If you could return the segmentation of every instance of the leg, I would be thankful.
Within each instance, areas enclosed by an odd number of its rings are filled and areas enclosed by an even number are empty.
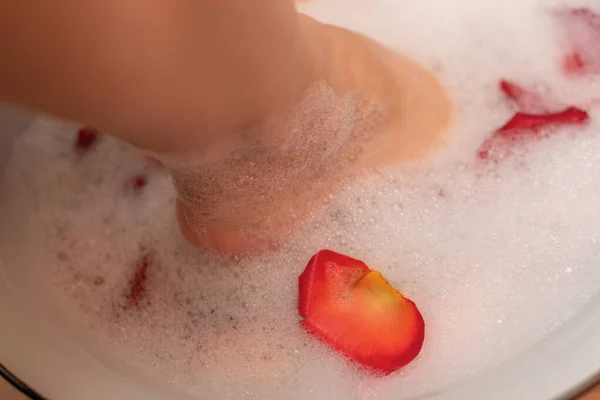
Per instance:
[[[195,152],[217,138],[254,123],[270,110],[294,100],[314,80],[308,46],[300,28],[292,0],[235,0],[215,1],[193,0],[153,0],[149,2],[50,0],[45,2],[0,0],[0,55],[0,100],[19,104],[90,124],[141,147],[160,152],[179,152],[192,148]]]

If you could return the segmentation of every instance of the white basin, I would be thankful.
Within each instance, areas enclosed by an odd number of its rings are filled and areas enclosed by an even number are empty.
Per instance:
[[[28,244],[5,237],[1,247],[6,250],[0,257],[0,362],[6,369],[2,373],[11,379],[18,377],[24,384],[44,398],[55,400],[94,400],[191,399],[191,397],[169,392],[169,389],[135,376],[135,372],[126,374],[112,370],[91,353],[63,332],[67,327],[55,325],[50,316],[36,308],[36,293],[18,293],[10,281],[11,269],[18,268],[11,261],[10,249]],[[510,360],[467,381],[443,391],[426,395],[423,399],[517,399],[538,400],[568,398],[586,389],[598,378],[600,370],[600,295],[596,295],[581,312],[546,339]],[[11,151],[11,141],[26,129],[32,119],[26,113],[3,107],[0,111],[0,168],[4,167]]]

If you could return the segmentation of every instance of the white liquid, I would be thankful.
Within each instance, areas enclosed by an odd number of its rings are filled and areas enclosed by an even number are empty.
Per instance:
[[[146,168],[139,154],[119,142],[104,137],[94,150],[79,160],[71,150],[75,126],[40,118],[16,144],[4,192],[10,192],[1,209],[3,220],[22,217],[22,226],[11,231],[15,242],[26,242],[28,246],[11,248],[23,262],[13,273],[17,287],[40,287],[56,302],[44,306],[57,308],[88,330],[88,336],[107,348],[116,363],[126,364],[160,377],[175,387],[207,399],[244,398],[271,399],[398,399],[443,388],[499,363],[542,339],[576,313],[600,288],[600,214],[596,209],[600,199],[600,109],[590,109],[591,124],[585,128],[567,128],[549,139],[523,147],[521,152],[492,170],[474,166],[476,148],[515,112],[497,90],[497,80],[507,78],[530,85],[545,84],[564,103],[579,105],[600,94],[599,78],[569,82],[561,75],[556,58],[560,54],[552,22],[546,11],[558,2],[537,0],[476,1],[472,0],[432,0],[408,3],[395,0],[316,0],[302,8],[322,20],[354,28],[435,68],[457,102],[458,116],[445,150],[421,165],[399,167],[380,178],[356,182],[341,193],[282,250],[251,261],[225,264],[200,255],[180,237],[174,218],[174,196],[168,176],[149,169],[149,184],[138,196],[123,188],[129,179]],[[426,339],[421,355],[405,369],[384,379],[370,377],[299,329],[297,310],[297,279],[311,255],[325,247],[365,260],[418,305],[426,321]],[[156,252],[156,262],[149,267],[147,292],[139,309],[123,310],[141,243]]]

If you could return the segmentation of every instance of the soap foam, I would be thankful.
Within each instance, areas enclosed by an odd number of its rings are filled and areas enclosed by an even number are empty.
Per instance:
[[[289,213],[306,209],[307,193],[317,192],[319,187],[341,180],[348,161],[358,150],[356,145],[367,138],[382,118],[381,107],[374,102],[361,101],[354,95],[339,96],[324,82],[317,82],[308,89],[303,99],[291,110],[270,117],[257,128],[250,128],[226,141],[226,146],[220,142],[205,150],[205,157],[194,154],[184,157],[165,157],[161,155],[161,160],[171,172],[180,200],[186,207],[187,221],[194,231],[200,231],[213,219],[224,225],[233,220],[237,224],[248,226],[256,225],[254,235],[270,231],[268,225],[282,225],[281,216],[272,208],[261,205],[286,203],[285,219],[289,219]],[[247,209],[248,204],[257,204],[250,214]],[[301,198],[301,204],[294,204]]]
[[[550,89],[559,100],[579,105],[600,92],[600,81],[596,77],[572,83],[562,77],[555,61],[558,54],[552,22],[545,11],[559,3],[539,0],[483,2],[474,0],[424,1],[407,4],[396,1],[316,0],[301,7],[321,20],[354,28],[396,49],[404,50],[437,71],[457,103],[457,121],[442,152],[423,162],[382,171],[382,175],[345,184],[343,191],[325,194],[328,205],[307,221],[280,250],[249,260],[217,260],[199,253],[182,239],[174,219],[174,191],[168,174],[147,169],[137,151],[106,136],[83,158],[71,153],[74,125],[41,117],[17,142],[7,176],[2,221],[18,215],[24,222],[10,232],[14,242],[28,242],[17,264],[10,264],[15,285],[25,290],[36,285],[48,292],[44,307],[54,307],[86,327],[87,335],[106,349],[107,359],[116,368],[129,365],[174,387],[207,399],[301,399],[402,398],[441,389],[501,362],[544,338],[580,310],[600,287],[599,253],[600,217],[594,206],[600,199],[600,114],[598,108],[590,110],[591,123],[586,128],[570,127],[545,140],[525,145],[496,167],[474,163],[478,145],[516,111],[499,95],[497,80],[504,77]],[[325,247],[364,260],[418,305],[426,322],[426,340],[420,356],[406,368],[386,378],[373,378],[300,330],[297,312],[297,279],[312,254]],[[126,297],[138,260],[152,248],[145,293],[138,307],[128,307]],[[149,174],[148,185],[138,194],[125,190],[127,180],[141,171]]]

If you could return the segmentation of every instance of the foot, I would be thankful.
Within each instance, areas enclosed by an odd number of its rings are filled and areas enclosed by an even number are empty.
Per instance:
[[[379,45],[366,37],[342,28],[323,24],[303,15],[302,20],[306,35],[313,44],[315,65],[321,80],[308,90],[304,99],[295,109],[272,116],[255,131],[247,132],[237,143],[230,143],[225,158],[211,157],[219,162],[190,172],[172,171],[181,197],[177,209],[178,220],[185,237],[195,245],[222,253],[253,253],[276,247],[285,233],[325,201],[340,182],[347,178],[393,164],[418,158],[442,143],[444,131],[451,119],[451,104],[443,88],[430,72],[413,61]]]
[[[441,144],[445,128],[449,125],[452,111],[450,100],[440,83],[431,72],[414,61],[380,45],[374,41],[358,33],[334,26],[320,23],[306,16],[306,24],[312,25],[311,29],[318,32],[321,39],[322,55],[327,73],[326,79],[336,93],[340,96],[355,92],[364,99],[379,105],[385,114],[382,122],[375,127],[369,139],[361,144],[363,149],[360,164],[366,167],[378,167],[419,158]]]

